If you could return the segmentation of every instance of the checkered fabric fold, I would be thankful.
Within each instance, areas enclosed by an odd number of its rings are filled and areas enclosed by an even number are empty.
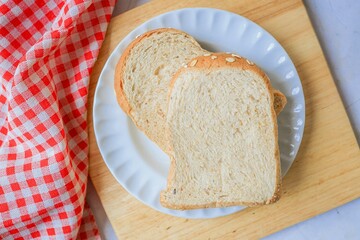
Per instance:
[[[47,1],[41,0],[31,1],[12,0],[0,2],[0,74],[1,78],[0,89],[0,239],[74,239],[79,238],[86,239],[99,237],[94,219],[85,203],[85,198],[88,168],[87,103],[89,76],[102,43],[115,1],[105,0],[81,1],[77,0],[59,1]]]

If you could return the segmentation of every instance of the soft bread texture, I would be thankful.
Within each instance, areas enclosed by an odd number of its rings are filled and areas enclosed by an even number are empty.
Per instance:
[[[228,54],[213,54],[209,56],[203,56],[195,58],[185,67],[181,68],[175,75],[170,85],[171,90],[168,98],[167,127],[166,131],[170,147],[168,151],[171,161],[167,189],[161,192],[160,200],[162,205],[169,208],[183,210],[188,209],[242,205],[252,206],[273,203],[279,199],[281,186],[277,125],[273,93],[268,77],[254,64],[246,59]]]
[[[190,61],[193,57],[197,57],[203,55],[210,55],[211,53],[201,48],[199,44],[189,35],[184,32],[175,29],[165,28],[150,31],[136,38],[125,50],[116,68],[115,79],[115,90],[119,104],[126,114],[130,116],[137,127],[141,130],[165,152],[168,146],[165,134],[166,111],[167,107],[166,95],[167,96],[170,81],[174,74],[181,66],[181,64]],[[286,104],[286,98],[280,91],[274,90],[274,105],[275,111],[278,115]]]
[[[206,53],[194,39],[189,35],[181,31],[174,29],[164,28],[147,32],[136,39],[130,44],[124,52],[116,68],[115,77],[115,90],[119,104],[122,108],[132,119],[135,124],[140,129],[161,148],[165,150],[167,146],[167,141],[165,137],[165,120],[167,104],[166,99],[171,78],[183,63],[188,61],[192,58]]]

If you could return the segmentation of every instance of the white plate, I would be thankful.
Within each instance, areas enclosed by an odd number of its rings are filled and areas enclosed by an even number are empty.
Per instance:
[[[160,191],[165,189],[169,163],[168,157],[152,142],[134,126],[131,120],[123,112],[117,104],[113,85],[115,67],[122,53],[127,46],[136,36],[152,29],[167,27],[183,30],[196,38],[205,49],[216,52],[230,52],[239,54],[253,61],[263,69],[269,76],[274,87],[280,90],[287,96],[288,104],[278,118],[279,130],[279,142],[281,154],[281,164],[283,176],[288,171],[297,153],[302,137],[305,119],[304,98],[301,83],[294,65],[285,51],[277,41],[267,32],[259,26],[247,19],[235,14],[221,10],[205,8],[192,8],[173,11],[156,17],[139,26],[122,40],[113,52],[106,63],[100,76],[95,94],[93,115],[96,140],[103,158],[114,177],[128,192],[147,205],[161,212],[180,217],[191,218],[212,218],[227,215],[243,209],[244,207],[215,208],[184,211],[177,211],[168,209],[161,206],[159,200]]]

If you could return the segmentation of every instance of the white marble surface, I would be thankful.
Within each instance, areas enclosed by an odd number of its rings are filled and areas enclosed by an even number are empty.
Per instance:
[[[304,0],[305,4],[323,49],[335,81],[337,85],[358,141],[360,142],[360,74],[357,72],[360,67],[360,1],[354,0]],[[265,238],[266,240],[289,239],[296,240],[315,239],[360,240],[360,198],[347,204],[278,232]],[[104,212],[100,202],[92,185],[89,183],[87,200],[94,212],[96,220],[100,229],[103,239],[116,239],[114,232]],[[113,16],[140,5],[149,0],[118,0]]]

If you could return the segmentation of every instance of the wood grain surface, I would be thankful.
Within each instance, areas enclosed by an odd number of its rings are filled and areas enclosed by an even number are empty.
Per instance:
[[[149,3],[120,15],[112,19],[103,45],[91,77],[89,97],[89,108],[90,176],[99,195],[102,203],[119,239],[255,239],[265,236],[360,197],[360,152],[343,106],[331,76],[320,47],[302,2],[297,0],[284,1],[264,0],[257,1],[247,0],[220,1],[216,0],[183,1],[170,0],[154,0]],[[227,10],[241,15],[255,22],[268,31],[281,43],[295,64],[301,79],[305,95],[306,107],[306,122],[304,135],[299,152],[293,165],[283,181],[283,196],[279,202],[272,205],[254,208],[249,208],[232,215],[215,219],[199,220],[183,219],[162,214],[144,205],[129,194],[119,185],[106,166],[100,154],[96,142],[92,122],[92,107],[95,88],[102,69],[108,57],[119,42],[132,30],[145,21],[162,13],[185,7],[211,7]]]

